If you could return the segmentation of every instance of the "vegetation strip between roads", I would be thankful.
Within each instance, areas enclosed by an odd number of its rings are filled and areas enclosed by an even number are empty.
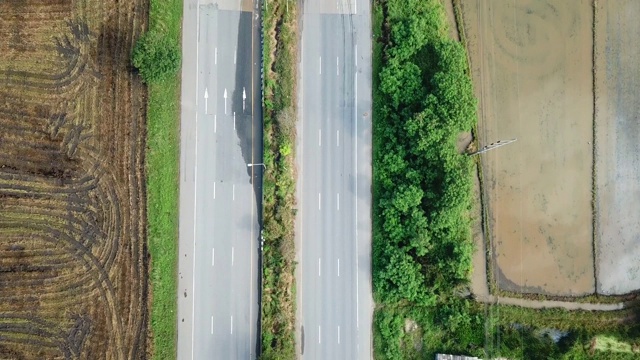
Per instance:
[[[297,49],[298,39],[296,30],[297,10],[297,3],[284,0],[264,2],[263,9],[263,67],[264,163],[266,167],[263,182],[263,230],[264,244],[262,258],[263,265],[262,286],[262,311],[261,315],[262,359],[295,359],[295,342],[294,338],[295,318],[295,293],[294,262],[295,254],[294,231],[296,178],[295,173],[296,79]]]

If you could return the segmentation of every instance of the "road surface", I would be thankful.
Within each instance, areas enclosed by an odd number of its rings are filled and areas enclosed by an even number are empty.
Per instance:
[[[260,84],[260,43],[257,5],[250,1],[225,0],[209,1],[184,0],[181,135],[178,318],[178,359],[255,359],[257,355],[258,303],[258,260],[261,199],[262,167],[248,165],[262,162],[262,132]]]
[[[371,359],[371,330],[372,310],[371,287],[371,44],[370,5],[368,1],[324,0],[307,0],[303,5],[299,97],[300,121],[298,131],[298,195],[299,203],[297,239],[299,265],[297,270],[298,286],[298,350],[303,359]]]

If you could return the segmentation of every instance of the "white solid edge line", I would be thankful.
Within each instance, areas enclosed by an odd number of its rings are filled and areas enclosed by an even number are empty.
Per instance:
[[[321,193],[319,193],[318,196],[318,200],[319,210],[321,210]]]
[[[319,74],[321,74],[322,63],[322,59],[323,58],[319,57]]]
[[[233,125],[235,131],[236,128],[236,119],[235,112],[233,112]],[[226,104],[226,99],[225,102]]]
[[[217,56],[218,52],[217,47],[215,47],[214,60],[214,61],[217,66]]]
[[[318,328],[319,326],[319,332],[318,336],[319,344],[321,343],[321,327],[319,324]]]
[[[216,265],[215,264],[215,248],[212,248],[212,266]]]
[[[340,208],[340,195],[341,194],[337,193],[337,209],[339,212]]]
[[[233,316],[231,316],[230,329],[230,334],[233,334]]]
[[[234,65],[236,64],[237,56],[237,45],[234,50]]]
[[[213,327],[214,329],[213,322],[213,316],[211,316],[211,334],[213,334]]]
[[[195,257],[196,245],[195,241],[196,235],[196,222],[195,217],[197,209],[195,202],[197,198],[196,186],[197,182],[197,166],[195,167],[194,184],[194,229],[193,254],[194,258],[192,270],[192,297],[191,340],[191,359],[193,360],[194,356],[195,340],[195,300]],[[198,80],[199,66],[198,62],[199,56],[199,41],[196,44],[196,79],[195,90],[197,95],[198,89]],[[199,37],[199,5],[196,9],[196,30]],[[196,138],[197,140],[197,112],[198,98],[196,95]],[[195,154],[195,164],[197,164],[197,142],[196,140]]]
[[[355,170],[355,207],[355,239],[356,249],[355,253],[356,261],[356,325],[358,330],[359,328],[359,276],[358,271],[359,267],[357,250],[358,252],[358,206],[357,202],[358,196],[358,183],[357,150],[358,146],[357,141],[358,136],[357,125],[357,71],[355,74],[354,99],[354,110],[355,132],[354,160]]]

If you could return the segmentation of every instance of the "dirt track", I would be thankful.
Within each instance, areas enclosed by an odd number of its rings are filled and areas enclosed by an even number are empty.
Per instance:
[[[146,245],[146,197],[144,169],[146,90],[128,68],[130,51],[134,41],[146,25],[147,0],[116,1],[28,0],[29,1],[0,1],[0,89],[0,240],[0,359],[141,359],[147,356],[148,255]]]
[[[462,0],[464,19],[476,91],[480,101],[479,138],[481,145],[517,137],[517,143],[483,155],[484,189],[494,257],[493,272],[500,288],[511,291],[559,295],[580,295],[592,293],[595,287],[593,254],[591,193],[592,189],[593,86],[592,71],[592,10],[591,1],[551,2],[540,0],[518,1]]]

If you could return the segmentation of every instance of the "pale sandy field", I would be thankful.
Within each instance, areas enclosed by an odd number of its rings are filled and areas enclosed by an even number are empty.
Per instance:
[[[613,1],[598,1],[596,9],[595,65],[596,105],[596,197],[596,268],[597,292],[603,294],[622,294],[640,289],[640,73],[638,36],[640,32],[640,0],[617,0]]]
[[[479,140],[481,145],[517,137],[517,142],[483,155],[483,168],[485,204],[490,231],[493,260],[492,270],[500,288],[507,291],[567,296],[590,294],[595,291],[592,190],[594,102],[593,89],[593,9],[591,1],[495,0],[463,0],[463,13],[473,76],[479,103]]]

